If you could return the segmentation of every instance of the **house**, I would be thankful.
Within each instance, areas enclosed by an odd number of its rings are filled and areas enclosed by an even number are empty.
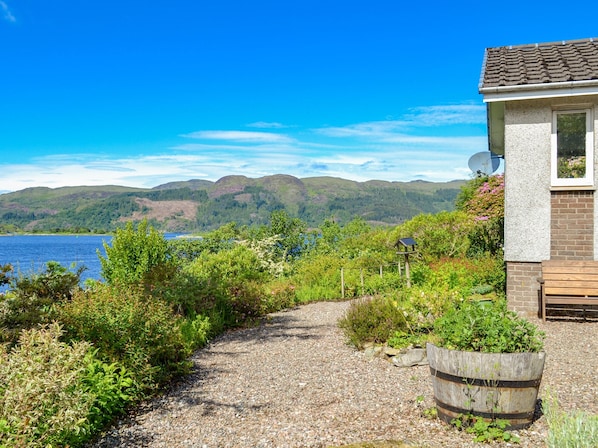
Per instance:
[[[511,309],[528,316],[536,316],[538,312],[538,279],[541,275],[541,261],[546,260],[598,260],[598,197],[596,190],[598,183],[598,135],[598,39],[581,40],[488,48],[485,52],[479,88],[486,104],[490,150],[504,158],[505,184],[505,240],[504,255],[507,273],[507,298]]]

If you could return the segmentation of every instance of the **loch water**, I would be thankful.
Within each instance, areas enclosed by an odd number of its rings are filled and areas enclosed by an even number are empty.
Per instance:
[[[88,279],[100,279],[101,266],[98,253],[105,257],[104,243],[110,244],[112,236],[108,235],[9,235],[0,237],[0,265],[11,264],[16,271],[24,275],[45,270],[45,266],[48,261],[55,261],[73,271],[82,265],[86,268],[81,277],[82,282]]]

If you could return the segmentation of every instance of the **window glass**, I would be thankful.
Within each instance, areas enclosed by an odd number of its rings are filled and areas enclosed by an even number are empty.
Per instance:
[[[557,113],[557,178],[561,179],[586,178],[586,112],[577,112],[575,113]]]

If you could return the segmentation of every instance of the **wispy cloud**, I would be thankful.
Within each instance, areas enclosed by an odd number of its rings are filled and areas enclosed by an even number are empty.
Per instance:
[[[422,107],[412,108],[409,113],[403,116],[402,119],[414,126],[441,126],[459,124],[486,124],[486,108],[484,105],[464,104],[462,105],[445,105]]]
[[[277,122],[271,122],[257,121],[259,122],[250,123],[245,126],[250,127],[257,128],[272,129],[281,129],[291,127]]]
[[[0,1],[0,9],[2,13],[4,19],[10,22],[14,23],[16,22],[16,18],[12,13],[7,3],[3,1]]]
[[[372,138],[377,140],[394,139],[399,136],[398,133],[413,133],[417,130],[423,128],[434,128],[458,125],[478,125],[486,123],[486,111],[485,106],[475,105],[441,105],[435,106],[412,108],[409,113],[395,119],[392,118],[384,121],[377,121],[360,123],[339,127],[326,127],[315,130],[320,134],[332,137],[353,137]]]
[[[291,142],[293,139],[285,135],[265,132],[255,132],[232,130],[204,130],[182,135],[182,137],[209,140],[219,140],[243,142],[258,143],[280,143]]]

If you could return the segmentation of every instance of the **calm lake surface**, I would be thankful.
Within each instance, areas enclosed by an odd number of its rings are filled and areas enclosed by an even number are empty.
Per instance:
[[[49,261],[55,261],[72,270],[82,266],[87,268],[81,276],[82,283],[87,279],[100,279],[101,266],[98,255],[98,249],[102,256],[106,256],[103,243],[111,244],[112,237],[108,235],[15,235],[13,236],[0,236],[0,265],[12,264],[16,271],[26,275],[33,272],[40,272],[45,270],[45,264]],[[179,234],[165,234],[165,239],[176,238]]]
[[[103,242],[110,244],[112,236],[108,235],[16,235],[14,236],[0,236],[0,265],[11,263],[15,270],[25,275],[32,272],[39,272],[45,270],[45,264],[49,261],[55,261],[72,270],[73,264],[76,269],[83,265],[88,269],[81,276],[82,281],[89,279],[100,279],[100,272],[101,268],[97,250],[105,257]]]

